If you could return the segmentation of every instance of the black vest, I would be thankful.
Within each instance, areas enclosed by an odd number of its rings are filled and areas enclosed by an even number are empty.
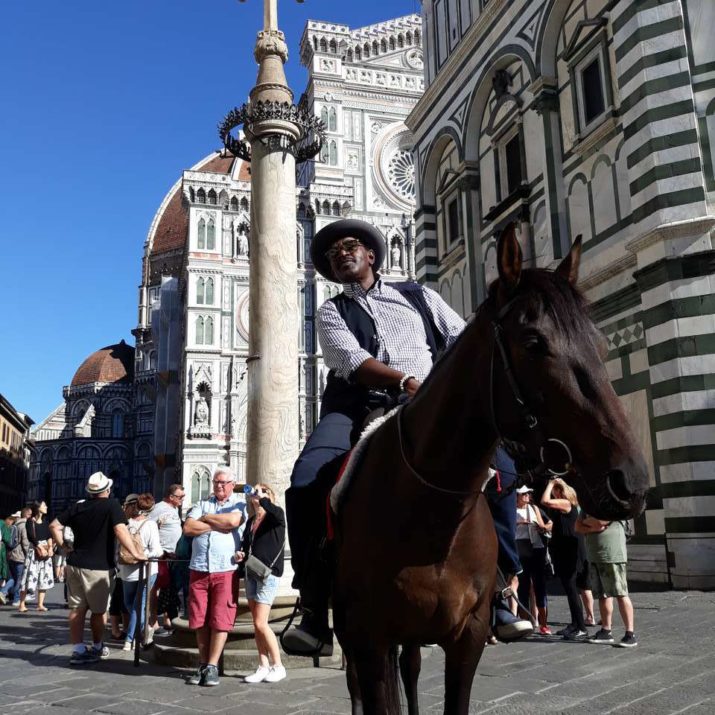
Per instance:
[[[321,407],[321,417],[332,412],[344,413],[354,419],[361,419],[367,414],[370,390],[365,386],[340,378],[331,370],[328,375]],[[372,317],[354,300],[342,293],[331,299],[350,331],[356,338],[360,346],[374,357],[378,354],[379,345],[376,328]],[[434,362],[445,346],[445,340],[436,325],[431,312],[425,300],[423,290],[419,284],[413,282],[389,283],[388,285],[398,291],[418,312],[423,322],[428,346]]]

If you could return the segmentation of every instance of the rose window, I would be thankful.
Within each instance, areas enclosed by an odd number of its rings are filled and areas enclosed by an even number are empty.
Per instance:
[[[392,188],[402,199],[412,200],[415,195],[415,174],[413,154],[409,151],[403,150],[398,150],[391,158],[388,164],[388,177]]]

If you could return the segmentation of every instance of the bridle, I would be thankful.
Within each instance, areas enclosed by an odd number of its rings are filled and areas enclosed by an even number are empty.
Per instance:
[[[490,321],[493,331],[494,342],[490,359],[489,384],[489,410],[492,426],[497,435],[499,441],[509,456],[514,460],[519,476],[533,482],[538,475],[546,474],[550,477],[560,477],[570,473],[572,466],[572,453],[567,444],[558,438],[544,436],[540,427],[538,419],[529,408],[523,397],[513,371],[503,339],[504,328],[501,323],[518,299],[514,297],[505,304]],[[520,408],[522,421],[527,430],[538,433],[540,438],[539,459],[527,459],[528,450],[524,443],[506,436],[502,432],[497,421],[494,396],[495,378],[495,357],[498,353],[506,379],[514,399]],[[396,416],[399,448],[402,459],[407,468],[418,481],[431,490],[458,497],[467,497],[479,494],[484,488],[465,491],[448,489],[434,484],[424,478],[410,462],[406,454],[403,433],[403,404],[397,408]],[[556,445],[565,455],[562,470],[555,469],[546,462],[546,449],[549,444]]]
[[[491,422],[500,442],[509,456],[514,460],[519,474],[530,475],[532,482],[536,475],[545,473],[551,477],[563,477],[571,471],[573,461],[571,449],[563,440],[553,437],[545,437],[539,425],[539,421],[524,399],[513,371],[503,339],[504,329],[501,322],[513,307],[518,298],[514,297],[502,306],[491,321],[493,331],[494,343],[490,360],[489,391],[489,403]],[[538,460],[527,458],[528,450],[523,442],[505,436],[499,427],[495,406],[495,358],[497,352],[501,361],[505,377],[513,397],[520,409],[522,422],[527,431],[538,433],[540,440]],[[563,469],[559,470],[547,464],[545,451],[549,444],[555,445],[564,452]]]

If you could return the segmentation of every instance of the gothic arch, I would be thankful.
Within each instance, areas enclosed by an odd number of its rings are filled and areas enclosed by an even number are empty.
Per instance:
[[[548,5],[542,16],[543,20],[538,34],[535,52],[538,73],[542,76],[555,77],[557,73],[557,49],[560,35],[562,31],[564,18],[574,0],[548,0]]]

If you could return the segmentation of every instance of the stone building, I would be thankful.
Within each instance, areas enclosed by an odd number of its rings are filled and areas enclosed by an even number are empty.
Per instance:
[[[102,471],[114,480],[114,494],[122,498],[132,491],[148,491],[153,469],[149,443],[137,438],[135,417],[137,410],[134,376],[134,349],[123,341],[117,344],[105,347],[95,352],[82,362],[68,386],[63,388],[63,403],[33,430],[36,450],[32,460],[28,490],[30,498],[46,501],[55,514],[84,496],[87,477],[97,471]]]
[[[251,242],[250,163],[215,152],[184,173],[162,203],[152,223],[144,249],[135,354],[136,419],[137,444],[151,444],[155,472],[153,487],[156,494],[175,479],[183,482],[193,501],[210,490],[210,474],[216,464],[229,464],[241,479],[245,476],[247,386],[245,377],[248,354],[248,281]],[[413,274],[412,215],[414,208],[414,174],[411,137],[403,122],[423,89],[420,18],[412,15],[359,29],[322,22],[308,22],[301,43],[301,59],[308,69],[308,84],[300,102],[324,120],[328,136],[320,157],[301,166],[296,199],[296,253],[301,324],[299,359],[300,392],[299,433],[303,442],[316,422],[324,371],[314,329],[314,315],[321,302],[339,289],[315,277],[308,253],[313,233],[327,223],[348,215],[370,221],[382,230],[389,245],[386,278],[403,280]]]
[[[715,21],[715,4],[706,0],[423,0],[426,91],[406,122],[414,135],[417,168],[416,277],[439,290],[455,309],[468,316],[485,296],[486,287],[496,276],[495,251],[498,232],[509,221],[518,221],[521,247],[528,265],[553,267],[579,233],[584,242],[580,287],[592,303],[594,317],[609,341],[608,371],[640,438],[650,466],[652,489],[647,512],[636,520],[636,536],[629,548],[632,577],[692,588],[715,587],[715,503],[711,498],[715,463],[715,399],[713,333],[715,326],[715,252],[712,244],[714,181],[712,134],[715,130],[715,45],[708,39]]]
[[[31,455],[34,450],[33,442],[29,439],[30,430],[33,420],[28,416],[17,411],[13,405],[0,393],[0,519],[22,507],[27,499],[27,486]]]

